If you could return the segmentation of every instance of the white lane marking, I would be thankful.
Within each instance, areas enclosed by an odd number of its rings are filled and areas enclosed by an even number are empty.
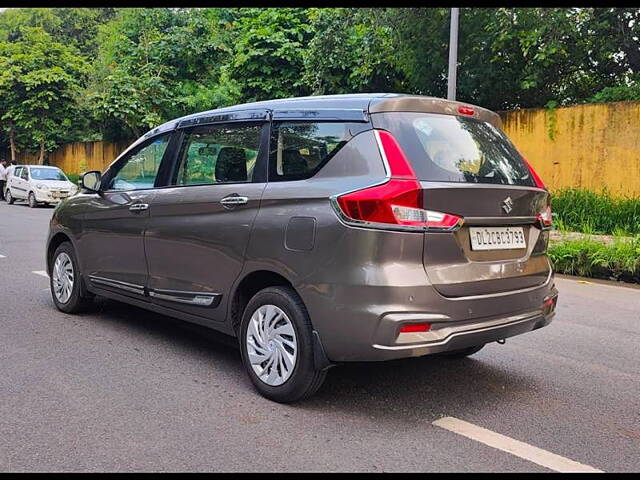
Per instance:
[[[461,435],[489,446],[509,453],[555,471],[565,473],[569,472],[586,473],[603,473],[602,471],[528,444],[453,417],[444,417],[432,423],[437,426]]]
[[[42,276],[46,278],[49,278],[49,276],[46,271],[32,271],[34,274]]]

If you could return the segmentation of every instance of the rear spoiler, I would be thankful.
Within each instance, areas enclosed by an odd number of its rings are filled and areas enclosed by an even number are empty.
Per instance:
[[[490,110],[477,106],[460,102],[447,100],[435,97],[415,96],[400,96],[394,97],[387,97],[373,98],[369,106],[369,113],[373,114],[385,112],[415,112],[432,113],[452,115],[460,115],[459,107],[462,107],[465,111],[464,115],[473,118],[490,123],[498,128],[502,129],[502,120],[498,114]]]

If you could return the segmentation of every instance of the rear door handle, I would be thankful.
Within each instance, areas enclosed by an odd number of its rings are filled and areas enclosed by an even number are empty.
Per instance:
[[[232,206],[243,205],[247,204],[249,200],[248,197],[242,196],[240,196],[236,194],[225,197],[221,201],[220,199],[220,203],[224,206]]]
[[[134,212],[136,212],[148,210],[149,206],[148,204],[142,203],[135,203],[137,204],[133,204],[129,207],[129,211]]]

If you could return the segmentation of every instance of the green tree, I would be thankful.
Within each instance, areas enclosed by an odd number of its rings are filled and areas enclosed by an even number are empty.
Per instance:
[[[375,11],[363,13],[357,9],[340,9],[314,9],[310,11],[309,16],[314,34],[306,49],[302,51],[305,68],[303,80],[311,87],[314,94],[365,92],[384,92],[403,91],[406,87],[405,75],[399,70],[394,62],[394,47],[391,28],[376,21]]]
[[[66,45],[74,45],[86,59],[91,59],[95,56],[97,49],[97,35],[99,26],[110,21],[115,15],[116,9],[112,8],[23,8],[5,10],[0,17],[0,41],[18,41],[22,34],[20,30],[24,27],[40,27],[49,34],[57,41]]]
[[[125,125],[118,134],[125,137],[138,136],[144,130],[171,118],[200,110],[212,109],[238,101],[238,89],[223,67],[231,54],[223,26],[225,21],[218,10],[156,8],[152,9],[124,9],[118,12],[115,19],[103,27],[99,35],[100,48],[90,83],[86,102],[105,131],[117,124]]]
[[[12,140],[12,158],[15,158],[15,139],[17,131],[21,133],[31,148],[36,147],[39,151],[39,162],[43,164],[45,152],[55,149],[65,137],[66,131],[72,124],[76,108],[76,99],[86,72],[87,65],[74,47],[55,42],[41,27],[23,27],[19,40],[0,42],[0,95],[3,99],[2,118]]]
[[[297,8],[247,8],[230,13],[236,17],[230,26],[234,31],[232,36],[233,48],[233,56],[229,70],[229,77],[240,86],[241,95],[244,101],[254,101],[305,95],[311,92],[303,80],[304,65],[303,60],[303,52],[313,35],[312,29],[307,9]]]
[[[583,101],[602,89],[613,86],[638,66],[633,60],[639,55],[637,10],[624,9],[554,8],[462,8],[461,12],[458,55],[458,98],[494,109],[507,109],[519,107],[542,107],[550,101],[566,104]],[[401,8],[397,9],[365,9],[360,14],[368,14],[376,24],[390,28],[393,36],[392,47],[394,62],[407,79],[405,92],[440,96],[446,96],[449,23],[450,8]]]

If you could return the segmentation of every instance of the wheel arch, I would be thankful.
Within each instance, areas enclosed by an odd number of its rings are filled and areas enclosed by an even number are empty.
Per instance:
[[[258,291],[271,286],[286,286],[292,288],[299,295],[291,281],[281,274],[271,270],[261,269],[246,273],[236,285],[231,296],[229,315],[231,326],[234,333],[238,336],[238,332],[244,310],[249,301]]]
[[[56,250],[60,245],[66,241],[70,242],[75,249],[75,246],[70,236],[65,233],[60,231],[54,234],[49,241],[47,247],[46,262],[47,272],[50,276],[53,259],[53,256]]]
[[[291,281],[281,274],[271,270],[261,269],[246,273],[238,283],[233,291],[230,304],[229,318],[232,330],[237,337],[240,338],[239,329],[245,307],[249,301],[256,293],[265,288],[272,286],[286,286],[290,288],[302,299],[302,297]],[[327,356],[318,333],[313,326],[313,318],[309,315],[312,328],[313,355],[316,368],[324,370],[334,365]]]

